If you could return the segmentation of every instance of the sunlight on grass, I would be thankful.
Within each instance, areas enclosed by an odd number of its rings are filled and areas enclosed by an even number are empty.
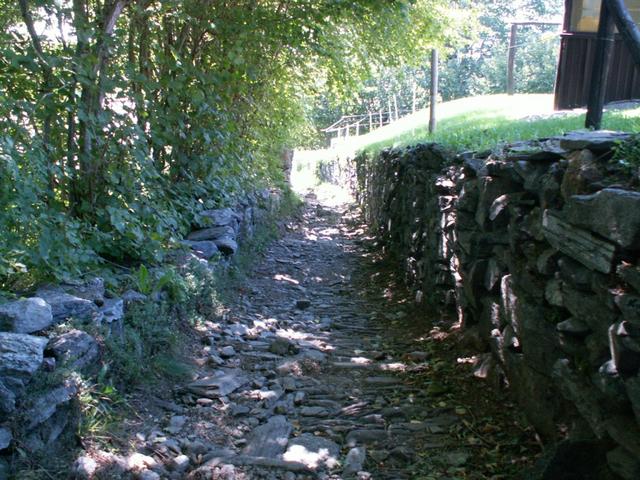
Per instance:
[[[556,113],[552,110],[553,95],[492,95],[461,99],[439,105],[437,130],[433,135],[429,134],[427,126],[428,112],[424,110],[402,119],[395,123],[360,137],[354,146],[356,150],[376,151],[386,147],[400,147],[427,141],[439,142],[458,151],[465,150],[481,150],[491,148],[501,142],[532,139],[560,135],[568,131],[584,128],[584,110],[579,110]],[[614,130],[640,131],[640,107],[629,110],[614,110],[604,113],[603,128]]]

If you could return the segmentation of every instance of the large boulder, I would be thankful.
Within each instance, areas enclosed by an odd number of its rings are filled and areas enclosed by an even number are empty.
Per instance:
[[[592,231],[626,249],[640,249],[640,192],[629,191],[616,188],[606,188],[590,195],[575,195],[568,199],[564,211],[566,220],[572,224]]]
[[[31,333],[46,329],[53,324],[52,308],[46,301],[41,298],[28,298],[10,302],[0,305],[0,330],[9,331],[16,333]]]
[[[39,337],[23,334],[2,332],[0,335],[0,381],[10,390],[15,393],[21,390],[23,387],[40,367],[43,361],[43,353],[47,342],[46,338]]]

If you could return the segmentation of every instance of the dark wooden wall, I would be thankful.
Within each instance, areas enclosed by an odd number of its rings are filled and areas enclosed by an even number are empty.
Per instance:
[[[563,33],[561,40],[561,46],[555,91],[555,109],[566,109],[582,107],[586,106],[596,42],[596,35],[591,33]],[[605,98],[605,102],[634,99],[640,98],[640,68],[634,65],[633,61],[626,47],[622,42],[620,38],[616,38]]]

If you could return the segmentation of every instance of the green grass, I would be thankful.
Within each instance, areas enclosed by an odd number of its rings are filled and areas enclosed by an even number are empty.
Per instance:
[[[552,95],[491,95],[487,96],[466,98],[444,103],[438,106],[438,127],[433,135],[429,134],[427,126],[428,111],[421,111],[361,137],[358,149],[372,153],[387,147],[401,147],[424,142],[438,142],[457,151],[490,149],[503,142],[549,137],[584,128],[585,115],[583,111],[568,112],[563,116],[545,117],[552,113]],[[632,109],[607,111],[604,115],[603,124],[604,129],[634,132],[640,131],[640,107]]]

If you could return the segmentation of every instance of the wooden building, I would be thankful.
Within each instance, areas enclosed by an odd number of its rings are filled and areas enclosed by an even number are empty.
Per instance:
[[[586,106],[590,84],[591,71],[593,63],[600,12],[601,0],[565,0],[565,11],[555,91],[555,109],[568,109]],[[620,37],[616,36],[605,96],[605,102],[640,98],[640,68],[634,65],[632,57]],[[626,0],[625,3],[630,13],[636,22],[640,21],[640,0]]]

